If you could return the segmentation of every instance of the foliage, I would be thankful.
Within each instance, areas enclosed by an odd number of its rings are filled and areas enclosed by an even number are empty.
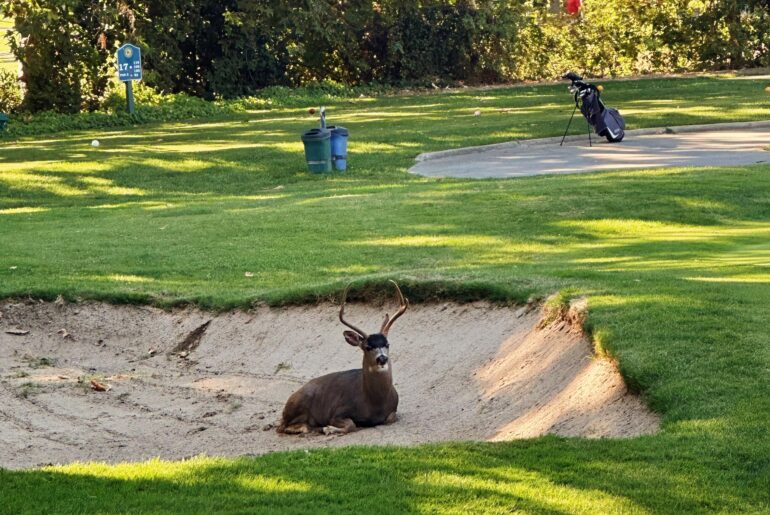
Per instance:
[[[163,2],[151,1],[135,7],[137,37],[145,49],[144,60],[148,71],[146,81],[164,92],[184,92],[209,99],[222,96],[230,98],[254,93],[259,88],[283,83],[286,64],[285,42],[279,39],[282,27],[273,25],[279,18],[274,11],[281,8],[281,3],[258,0],[169,0]]]
[[[5,70],[9,72],[17,72],[17,64],[13,56],[10,52],[9,42],[12,37],[12,30],[13,22],[4,18],[0,12],[0,70]]]
[[[107,0],[92,1],[66,0],[33,1],[29,0],[7,0],[0,8],[0,14],[14,18],[16,37],[11,40],[11,49],[22,66],[23,73],[21,79],[27,86],[23,106],[26,110],[33,111],[53,110],[66,113],[74,113],[84,110],[93,110],[99,106],[113,73],[109,60],[118,40],[117,35],[124,32],[120,22],[121,5]]]
[[[533,79],[553,79],[572,69],[596,76],[750,67],[770,65],[770,6],[762,0],[586,0],[578,17],[552,10],[550,3],[539,0],[387,0],[381,1],[291,0],[283,3],[264,0],[125,0],[115,3],[104,0],[8,0],[0,12],[15,18],[17,36],[12,49],[23,66],[28,93],[23,106],[29,111],[54,110],[65,113],[96,109],[103,101],[112,73],[114,51],[119,43],[131,40],[143,48],[146,84],[166,93],[185,93],[210,100],[254,95],[269,86],[295,87],[328,80],[344,84],[430,85],[463,82],[471,84]]]
[[[509,59],[511,46],[516,40],[521,13],[525,12],[524,4],[487,1],[474,2],[461,0],[457,2],[388,2],[383,14],[387,21],[387,47],[381,51],[387,66],[383,72],[382,79],[391,82],[417,82],[429,79],[440,81],[448,80],[452,81],[463,80],[474,82],[493,82],[506,79],[504,68]]]
[[[350,84],[376,83],[397,84],[452,80],[491,81],[505,78],[497,68],[510,48],[509,41],[514,38],[519,12],[507,4],[491,0],[450,2],[433,0],[419,2],[395,0],[378,3],[369,1],[337,2],[326,0],[297,0],[279,3],[262,0],[248,0],[226,4],[216,3],[218,9],[207,9],[207,33],[215,43],[199,37],[187,37],[171,46],[175,49],[188,49],[186,55],[195,55],[198,63],[211,50],[218,58],[211,66],[202,65],[194,87],[189,80],[175,81],[171,87],[168,78],[159,79],[159,85],[166,90],[182,90],[202,96],[252,94],[268,85],[296,86],[326,80]],[[182,12],[198,15],[201,10],[186,8],[183,0],[179,6],[169,2],[168,23],[178,20]],[[174,31],[174,35],[195,34],[195,28],[185,25]],[[140,27],[146,38],[155,38]],[[151,11],[147,20],[155,19]]]
[[[44,111],[33,114],[22,112],[12,115],[7,130],[0,134],[0,138],[11,139],[26,136],[78,130],[126,127],[144,123],[157,122],[169,122],[216,116],[237,111],[236,106],[228,107],[184,94],[168,95],[161,95],[150,88],[139,86],[134,89],[138,101],[134,115],[127,114],[125,96],[117,90],[113,90],[106,94],[104,106],[101,110],[76,114],[59,113],[54,111]]]
[[[22,92],[15,73],[0,69],[0,112],[5,113],[10,113],[16,111],[22,103]]]
[[[768,26],[770,22],[770,6],[747,6],[735,0],[666,0],[659,2],[640,2],[632,0],[614,0],[608,3],[590,2],[586,3],[585,24],[581,28],[587,36],[582,42],[592,53],[593,60],[602,62],[603,66],[584,68],[597,76],[660,71],[677,71],[715,69],[735,69],[767,65],[770,61]]]
[[[181,121],[225,116],[247,111],[280,107],[298,107],[317,106],[362,96],[392,92],[392,88],[364,86],[350,88],[331,81],[324,81],[299,88],[273,86],[261,90],[258,96],[245,97],[229,100],[208,101],[184,93],[164,94],[140,82],[134,84],[135,112],[132,116],[127,113],[124,86],[111,86],[105,93],[105,99],[100,110],[75,114],[69,114],[46,111],[36,113],[18,112],[11,115],[11,122],[7,130],[0,132],[0,140],[75,130],[102,129],[134,126],[145,123]]]
[[[704,38],[699,56],[703,67],[712,68],[734,68],[752,66],[770,66],[770,3],[754,0],[709,0],[701,16],[690,17],[696,31],[711,36]]]

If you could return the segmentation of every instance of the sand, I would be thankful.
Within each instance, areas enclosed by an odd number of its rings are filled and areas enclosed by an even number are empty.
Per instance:
[[[479,440],[493,441],[532,437],[548,433],[571,436],[625,438],[656,432],[660,421],[637,396],[630,394],[612,361],[595,357],[578,323],[563,319],[539,328],[541,313],[539,307],[508,308],[485,303],[415,305],[395,324],[389,335],[394,382],[400,397],[398,422],[341,436],[280,436],[273,430],[287,397],[309,379],[330,372],[360,367],[361,352],[345,343],[334,304],[209,314],[196,309],[165,311],[151,307],[119,306],[90,302],[73,304],[15,300],[0,302],[0,467],[20,468],[77,461],[137,461],[151,458],[178,459],[202,454],[232,456],[313,447]],[[364,330],[376,331],[388,306],[349,304],[345,317]]]

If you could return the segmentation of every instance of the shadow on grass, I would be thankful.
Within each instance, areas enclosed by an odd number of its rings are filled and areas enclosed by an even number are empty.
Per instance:
[[[627,441],[585,441],[548,437],[536,440],[494,444],[458,444],[422,446],[410,449],[388,448],[352,448],[276,454],[235,460],[197,459],[187,462],[108,466],[83,466],[23,471],[0,471],[0,491],[4,500],[2,511],[13,513],[38,512],[193,512],[386,513],[430,511],[443,507],[458,513],[516,511],[560,514],[564,513],[633,512],[641,511],[694,512],[723,508],[746,509],[761,507],[761,494],[749,499],[734,495],[743,476],[710,477],[720,467],[735,470],[729,454],[719,441],[712,442],[710,456],[701,456],[686,439],[644,438]]]

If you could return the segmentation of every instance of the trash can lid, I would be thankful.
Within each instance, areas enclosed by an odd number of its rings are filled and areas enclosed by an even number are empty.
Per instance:
[[[347,137],[349,134],[348,129],[344,127],[340,126],[328,126],[327,129],[329,129],[334,135],[343,136]]]
[[[329,139],[331,136],[331,130],[319,128],[315,128],[304,131],[301,135],[301,139],[304,141],[319,140]]]

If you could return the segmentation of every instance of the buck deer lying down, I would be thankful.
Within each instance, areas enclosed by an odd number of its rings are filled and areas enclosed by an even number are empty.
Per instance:
[[[290,396],[284,408],[281,423],[277,429],[278,433],[298,434],[321,431],[326,434],[340,433],[345,434],[359,428],[393,423],[396,419],[398,395],[393,385],[391,367],[388,355],[389,344],[387,338],[388,333],[393,324],[408,308],[408,302],[403,295],[395,282],[400,308],[392,318],[386,315],[379,333],[369,335],[344,320],[344,311],[347,294],[346,288],[339,314],[340,321],[352,330],[343,332],[345,339],[350,345],[358,347],[363,351],[363,368],[328,374],[311,380]]]

